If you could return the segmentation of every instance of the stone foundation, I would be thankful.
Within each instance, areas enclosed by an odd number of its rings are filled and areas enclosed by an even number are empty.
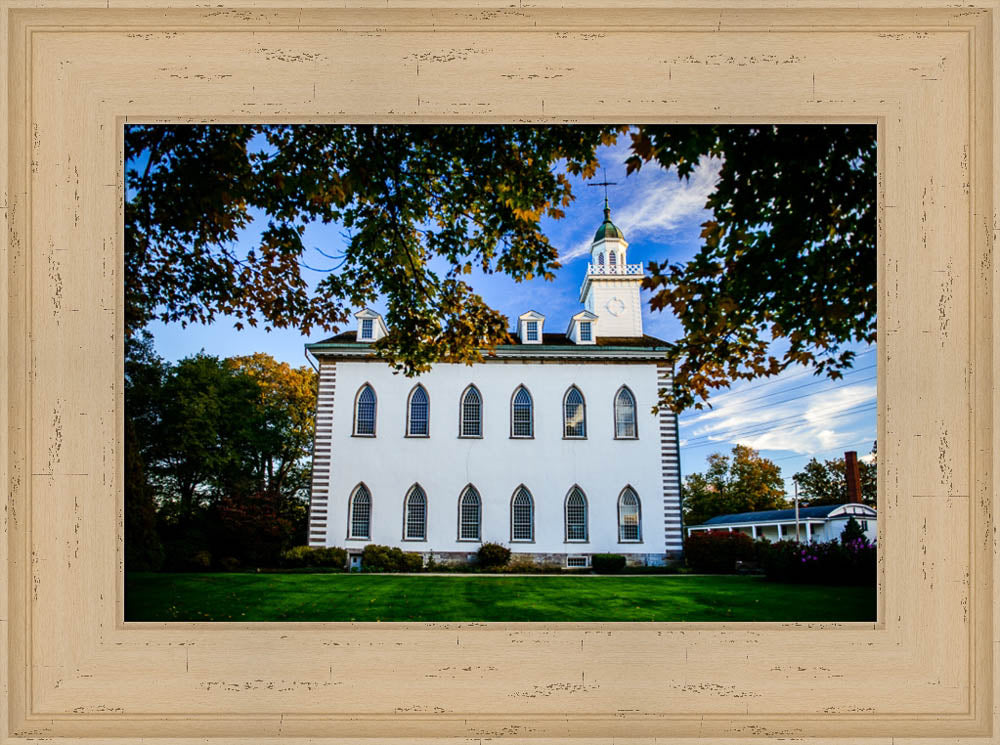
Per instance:
[[[589,567],[591,552],[534,553],[517,551],[511,554],[510,564],[527,563],[550,567],[567,568],[567,557],[571,556],[575,557],[580,556],[587,557],[587,563]],[[626,557],[626,565],[632,567],[668,565],[683,560],[680,551],[661,553],[620,553]],[[431,557],[438,565],[471,565],[476,563],[476,552],[420,552],[424,559],[425,567]]]

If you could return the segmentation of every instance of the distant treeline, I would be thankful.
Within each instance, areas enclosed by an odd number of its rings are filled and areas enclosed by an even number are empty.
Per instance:
[[[171,570],[273,566],[283,550],[306,542],[310,464],[318,375],[308,366],[294,368],[263,353],[244,357],[221,358],[201,353],[170,364],[154,354],[151,337],[147,333],[127,344],[125,367],[125,555],[127,571]]]

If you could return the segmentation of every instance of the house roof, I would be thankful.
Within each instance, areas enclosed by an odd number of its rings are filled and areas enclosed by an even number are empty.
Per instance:
[[[724,525],[742,523],[755,523],[788,520],[795,520],[795,508],[785,509],[738,513],[715,516],[701,525]],[[844,506],[842,503],[809,507],[800,507],[799,512],[800,519],[813,518],[826,518],[832,512]]]
[[[624,347],[655,350],[666,349],[667,342],[647,334],[640,337],[597,337],[595,346],[602,347]],[[580,346],[564,333],[552,333],[544,332],[541,344],[522,344],[516,336],[511,335],[509,344],[500,346],[506,348],[523,346],[532,348],[547,347],[571,347],[576,348]],[[311,347],[328,344],[345,345],[353,344],[359,347],[369,346],[369,342],[356,342],[356,331],[346,331],[306,346]]]

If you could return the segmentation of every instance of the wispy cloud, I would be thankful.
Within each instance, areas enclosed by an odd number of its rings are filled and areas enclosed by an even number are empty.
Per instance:
[[[742,395],[720,400],[712,410],[688,417],[681,423],[685,435],[683,444],[688,446],[718,443],[744,444],[758,450],[781,450],[803,454],[820,452],[855,443],[869,436],[870,407],[865,405],[876,401],[876,387],[874,382],[864,382],[809,393],[793,394],[791,399],[777,401],[768,397],[776,391],[768,389],[767,396]]]
[[[672,170],[669,178],[655,178],[656,183],[635,191],[636,197],[621,208],[614,211],[613,220],[623,231],[630,242],[645,235],[667,232],[678,228],[685,221],[703,210],[707,199],[715,187],[722,164],[720,160],[703,157],[687,180],[677,179]],[[559,261],[564,264],[590,252],[591,239],[589,234],[559,256]],[[655,165],[648,165],[636,175],[629,178],[645,179],[647,173],[658,175]]]

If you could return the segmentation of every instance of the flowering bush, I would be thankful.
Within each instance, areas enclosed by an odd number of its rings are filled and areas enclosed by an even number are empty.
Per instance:
[[[735,571],[737,560],[750,561],[755,560],[755,551],[754,542],[751,537],[743,533],[724,530],[694,531],[685,540],[684,548],[686,563],[694,571],[727,573]]]
[[[768,579],[773,581],[825,584],[874,584],[876,577],[876,547],[863,538],[856,538],[843,543],[836,540],[823,543],[798,543],[788,540],[767,544],[761,544],[758,549],[758,560]]]

